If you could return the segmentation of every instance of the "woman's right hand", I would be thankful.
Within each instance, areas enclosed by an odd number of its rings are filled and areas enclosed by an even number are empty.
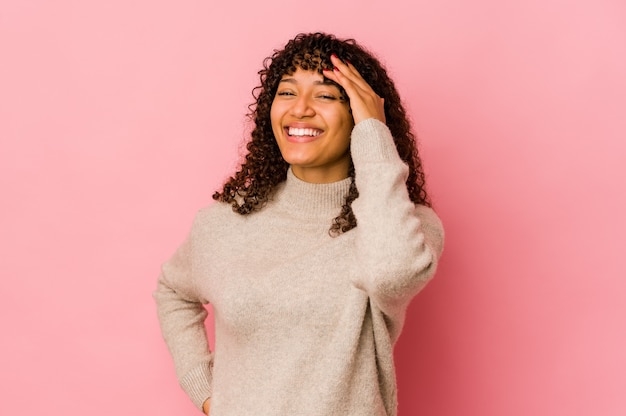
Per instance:
[[[209,415],[210,411],[210,398],[203,403],[203,412],[207,415]]]

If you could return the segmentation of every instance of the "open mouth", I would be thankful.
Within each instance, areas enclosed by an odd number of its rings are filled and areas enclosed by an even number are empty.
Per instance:
[[[289,136],[294,137],[309,138],[313,138],[318,136],[324,132],[320,129],[312,128],[302,128],[290,127],[286,127],[286,131]]]

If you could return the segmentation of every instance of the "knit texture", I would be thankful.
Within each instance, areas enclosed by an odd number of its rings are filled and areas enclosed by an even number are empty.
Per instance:
[[[378,120],[370,119],[357,124],[352,132],[351,151],[360,196],[352,204],[358,226],[336,238],[329,235],[332,219],[338,215],[350,185],[350,179],[328,184],[313,184],[300,181],[290,170],[286,181],[279,186],[272,199],[261,211],[244,216],[234,213],[228,204],[216,203],[198,212],[188,237],[162,269],[155,295],[163,335],[172,355],[181,386],[198,408],[211,396],[211,416],[283,415],[330,416],[396,416],[397,401],[393,348],[402,328],[408,304],[434,274],[443,246],[443,228],[434,211],[424,206],[415,206],[409,199],[405,185],[408,169],[399,157],[388,128]],[[213,304],[216,340],[211,353],[205,333],[206,303]]]

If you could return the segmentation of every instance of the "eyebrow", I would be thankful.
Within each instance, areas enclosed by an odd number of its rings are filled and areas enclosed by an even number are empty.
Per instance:
[[[337,84],[331,80],[327,78],[322,79],[324,80],[317,80],[312,83],[315,85],[328,85],[337,86]],[[284,83],[282,82],[293,84],[298,84],[298,81],[294,78],[284,78],[279,81],[279,83]]]

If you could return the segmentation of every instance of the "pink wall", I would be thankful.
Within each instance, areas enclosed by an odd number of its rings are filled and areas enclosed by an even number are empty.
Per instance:
[[[383,57],[403,94],[420,137],[432,193],[447,230],[447,247],[438,277],[412,304],[406,330],[397,348],[401,415],[626,415],[626,303],[619,301],[626,289],[624,264],[626,145],[626,4],[622,0],[328,1],[307,4],[269,0],[242,7],[239,2],[115,0],[105,2],[22,0],[3,3],[0,18],[0,99],[1,273],[0,414],[105,415],[198,415],[177,386],[170,361],[159,333],[151,294],[160,265],[184,237],[196,209],[209,202],[212,191],[232,169],[244,131],[244,115],[262,58],[299,31],[323,30],[357,38]]]

